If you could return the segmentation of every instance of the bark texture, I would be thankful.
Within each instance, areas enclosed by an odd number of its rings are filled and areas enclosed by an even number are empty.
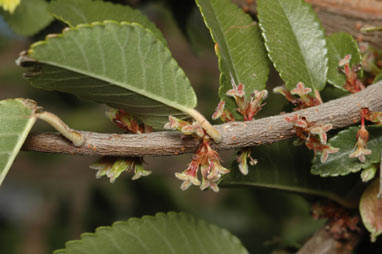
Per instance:
[[[235,148],[253,146],[280,141],[294,136],[293,126],[285,120],[285,116],[290,116],[296,114],[306,117],[308,121],[320,123],[331,123],[334,128],[340,128],[357,123],[360,119],[360,109],[366,107],[373,111],[382,111],[382,81],[377,83],[358,93],[324,103],[318,106],[293,112],[288,114],[278,115],[247,122],[235,122],[218,125],[215,126],[222,136],[222,141],[218,144],[212,145],[218,150],[223,150]],[[50,133],[34,134],[30,135],[23,146],[23,150],[28,150],[46,152],[75,154],[94,156],[131,156],[154,155],[160,156],[167,155],[177,155],[183,153],[193,152],[197,149],[198,143],[192,137],[182,137],[181,133],[165,131],[167,132],[157,132],[146,134],[108,134],[88,132],[82,132],[85,136],[85,143],[80,147],[76,147],[59,134],[55,133]]]

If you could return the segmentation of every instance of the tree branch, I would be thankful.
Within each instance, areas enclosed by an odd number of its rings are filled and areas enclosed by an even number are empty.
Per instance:
[[[331,123],[335,129],[351,125],[357,123],[360,119],[360,108],[366,107],[373,111],[382,111],[382,81],[377,83],[358,93],[324,103],[318,106],[293,112],[288,114],[273,116],[247,122],[233,122],[214,126],[222,134],[222,141],[218,144],[213,144],[213,147],[218,150],[223,150],[242,147],[255,146],[267,143],[272,143],[289,138],[294,137],[293,126],[285,120],[285,117],[295,114],[306,117],[308,121],[323,123]],[[183,153],[187,153],[196,151],[198,144],[192,137],[183,138],[180,132],[170,132],[166,131],[144,134],[109,134],[86,132],[82,132],[85,136],[85,143],[80,147],[75,147],[68,141],[57,133],[50,133],[34,134],[30,135],[23,146],[23,150],[96,156],[131,156],[154,155],[160,156],[167,155],[177,155]]]
[[[344,240],[336,240],[328,230],[324,227],[316,232],[304,245],[296,254],[339,254],[337,253],[346,254],[351,254],[358,243],[363,232],[350,232],[348,239]]]

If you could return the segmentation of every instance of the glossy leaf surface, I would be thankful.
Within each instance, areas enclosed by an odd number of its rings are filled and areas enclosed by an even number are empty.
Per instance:
[[[247,99],[254,90],[264,90],[269,72],[269,62],[258,25],[253,21],[249,15],[239,8],[229,0],[196,0],[205,22],[210,31],[212,38],[216,44],[215,49],[219,60],[220,80],[219,97],[226,102],[226,106],[234,113],[236,106],[232,98],[226,96],[226,92],[232,88],[232,79],[236,85],[241,83],[245,85],[245,92]]]
[[[351,35],[346,33],[334,33],[327,37],[329,68],[328,73],[328,82],[338,88],[342,89],[346,82],[345,75],[339,69],[339,61],[345,57],[345,56],[350,54],[351,56],[350,66],[354,66],[361,63],[361,56],[359,48],[357,43]]]
[[[326,43],[323,30],[315,14],[310,5],[301,0],[258,0],[258,16],[265,41],[265,44],[272,62],[289,90],[295,88],[298,82],[303,82],[306,86],[321,91],[325,86],[326,82],[328,65]]]
[[[349,158],[349,155],[354,151],[356,142],[356,135],[359,127],[355,126],[342,131],[328,141],[331,146],[339,148],[339,152],[330,155],[325,163],[321,163],[319,159],[315,157],[311,170],[312,173],[322,176],[334,176],[345,175],[359,171],[364,168],[368,168],[373,163],[378,163],[380,160],[380,156],[382,149],[382,126],[368,126],[367,129],[369,133],[369,139],[366,148],[372,150],[372,154],[366,156],[366,160],[364,163],[360,162],[358,158]]]

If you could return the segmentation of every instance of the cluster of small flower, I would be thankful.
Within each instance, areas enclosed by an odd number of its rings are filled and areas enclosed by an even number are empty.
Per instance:
[[[306,108],[322,104],[322,100],[318,91],[316,89],[314,93],[315,98],[311,95],[312,91],[312,89],[308,87],[305,87],[304,83],[300,82],[296,85],[296,88],[295,88],[290,91],[283,87],[282,86],[276,87],[273,90],[274,93],[279,93],[283,95],[287,100],[296,106],[294,110],[297,110]],[[297,97],[293,96],[295,95],[299,96]]]
[[[254,90],[251,94],[248,99],[246,99],[245,92],[245,88],[244,84],[236,85],[232,79],[232,86],[233,88],[227,91],[226,95],[233,98],[237,106],[236,110],[243,116],[243,121],[248,121],[253,120],[254,116],[260,111],[265,104],[262,102],[267,98],[268,94],[267,90],[258,91]],[[241,148],[236,159],[238,163],[239,169],[243,175],[248,175],[248,158],[250,165],[257,165],[257,160],[251,157],[251,148]],[[235,121],[233,116],[225,107],[225,103],[222,99],[219,103],[212,117],[213,120],[220,118],[224,122]]]
[[[358,158],[361,162],[365,162],[366,160],[366,155],[369,155],[373,152],[369,149],[367,149],[367,143],[369,138],[369,134],[366,128],[365,124],[365,120],[372,122],[378,125],[382,125],[382,112],[372,112],[367,108],[362,108],[360,113],[361,115],[361,126],[356,135],[357,141],[355,146],[355,150],[348,156],[351,158]]]
[[[307,149],[313,150],[316,156],[319,152],[321,155],[320,159],[322,163],[326,162],[327,158],[328,158],[329,154],[338,152],[340,150],[327,144],[327,132],[332,128],[332,124],[319,124],[312,122],[307,121],[306,117],[302,117],[295,113],[292,117],[286,117],[285,120],[293,124],[297,137],[305,142],[305,145],[309,148]]]
[[[134,171],[134,177],[133,175],[132,180],[138,179],[142,176],[146,176],[152,173],[151,171],[145,170],[143,166],[143,158],[141,157],[124,158],[112,157],[103,157],[88,167],[97,170],[96,178],[99,178],[103,176],[107,176],[110,180],[110,182],[114,182],[118,178],[122,172]],[[134,134],[139,134],[152,132],[152,128],[149,126],[143,124],[139,124],[132,116],[123,110],[119,109],[110,109],[105,113],[107,118],[108,118],[113,122],[120,128]]]
[[[244,84],[236,85],[232,80],[232,86],[233,88],[227,91],[226,95],[233,98],[237,106],[236,110],[243,116],[244,121],[249,121],[253,119],[257,112],[259,112],[262,108],[264,106],[263,101],[267,98],[268,94],[267,90],[258,91],[254,90],[247,100],[245,94],[245,88]],[[225,109],[225,102],[221,101],[218,105],[215,112],[212,117],[214,120],[220,118],[225,122],[231,121],[235,121],[231,113]]]
[[[134,175],[131,180],[136,180],[143,176],[151,175],[151,171],[145,170],[143,166],[143,161],[142,157],[127,158],[107,157],[102,157],[102,158],[89,166],[91,168],[97,170],[96,178],[100,178],[103,176],[107,176],[112,184],[119,177],[122,172],[127,172],[134,171]]]
[[[356,93],[366,88],[360,79],[358,79],[358,73],[360,69],[360,66],[356,65],[351,67],[350,65],[351,55],[349,54],[339,61],[339,66],[342,71],[345,75],[346,79],[346,82],[344,86],[345,89],[352,93]]]
[[[210,139],[201,126],[196,122],[191,123],[171,116],[169,116],[169,122],[165,126],[165,128],[178,130],[185,135],[191,135],[201,140],[199,147],[188,166],[183,172],[174,174],[179,179],[183,181],[181,188],[182,190],[186,190],[192,185],[200,186],[200,190],[204,190],[210,188],[215,192],[219,191],[217,184],[222,175],[229,173],[230,171],[222,166],[220,162],[220,158],[218,154],[210,145]],[[199,168],[202,176],[202,181],[200,181],[198,176]]]
[[[120,128],[129,132],[129,133],[136,134],[148,133],[152,132],[152,128],[151,127],[144,124],[139,124],[135,119],[133,116],[121,109],[109,109],[109,110],[105,112],[106,117]]]

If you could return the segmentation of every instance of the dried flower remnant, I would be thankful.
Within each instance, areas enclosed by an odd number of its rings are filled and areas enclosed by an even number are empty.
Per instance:
[[[382,125],[382,112],[373,112],[371,111],[367,108],[362,108],[361,110],[361,114],[364,116],[365,120],[369,121],[378,125]]]
[[[355,93],[365,89],[365,87],[363,83],[358,78],[358,73],[360,69],[360,66],[356,65],[351,67],[350,65],[351,55],[349,54],[339,61],[339,66],[342,71],[345,75],[346,79],[346,83],[344,84],[344,88],[350,92]]]
[[[319,124],[312,122],[307,121],[305,117],[302,117],[296,114],[291,117],[286,117],[285,120],[293,124],[297,137],[303,141],[304,141],[307,148],[314,151],[315,157],[319,152],[321,155],[320,159],[322,163],[327,161],[329,154],[338,152],[340,150],[327,144],[327,132],[332,128],[332,124]]]
[[[182,180],[181,189],[184,190],[188,189],[191,185],[200,186],[201,191],[209,188],[216,192],[220,190],[217,185],[223,174],[229,173],[230,171],[222,166],[220,162],[220,158],[218,154],[210,145],[210,138],[201,126],[196,122],[190,123],[172,116],[169,116],[169,121],[164,127],[168,129],[175,129],[182,132],[185,135],[191,135],[201,141],[197,150],[187,168],[181,173],[178,172],[174,174],[178,179]],[[202,177],[200,182],[198,174],[199,170]]]
[[[262,108],[264,106],[263,101],[267,98],[268,94],[267,90],[258,91],[254,90],[251,94],[247,101],[245,95],[245,88],[244,84],[237,85],[232,81],[233,88],[226,93],[227,96],[232,97],[235,101],[237,106],[236,110],[244,117],[244,121],[248,121],[253,120],[254,117]]]
[[[310,94],[312,94],[312,89],[308,87],[305,87],[304,83],[300,82],[296,85],[296,88],[295,88],[290,91],[289,91],[284,87],[280,86],[273,89],[273,92],[282,94],[287,100],[296,106],[293,110],[297,110],[306,108],[322,104],[322,100],[318,91],[316,89],[314,92],[314,97]]]
[[[212,119],[215,120],[220,118],[223,122],[230,122],[235,121],[235,120],[232,114],[226,109],[225,108],[225,101],[221,100],[218,104],[215,111],[212,116]]]
[[[370,155],[372,152],[371,150],[367,149],[367,143],[369,138],[369,134],[365,126],[365,121],[364,110],[361,110],[361,127],[357,132],[356,136],[357,140],[355,147],[355,150],[348,156],[351,158],[358,158],[363,164],[366,160],[366,155]]]
[[[245,85],[241,83],[237,86],[235,82],[232,77],[231,79],[232,88],[226,92],[226,95],[233,98],[237,107],[236,110],[238,112],[243,116],[243,121],[248,121],[253,120],[256,114],[261,110],[264,105],[264,100],[267,98],[268,94],[267,90],[254,90],[246,100]],[[236,160],[238,163],[239,169],[242,174],[247,175],[248,173],[248,166],[247,159],[251,165],[257,164],[257,160],[251,157],[250,152],[250,148],[242,148],[238,153]],[[232,113],[225,109],[225,101],[220,101],[212,117],[214,120],[220,118],[224,122],[236,121],[235,120]]]
[[[236,110],[238,112],[243,116],[244,121],[249,121],[253,119],[257,112],[259,112],[265,104],[262,102],[267,98],[268,94],[267,90],[263,90],[259,91],[255,90],[252,92],[248,98],[246,98],[245,89],[245,85],[241,83],[237,85],[232,77],[231,79],[232,89],[228,90],[226,93],[227,96],[233,98],[237,107]],[[214,120],[219,118],[224,122],[234,121],[235,120],[232,115],[232,113],[225,109],[225,101],[220,101],[212,117]]]
[[[138,157],[139,158],[125,158],[107,157],[103,157],[97,161],[89,166],[91,168],[97,170],[96,178],[100,178],[103,176],[107,176],[112,184],[119,177],[121,173],[126,172],[134,171],[134,175],[131,180],[137,180],[142,176],[146,176],[152,173],[148,171],[143,168],[143,159]]]
[[[181,132],[185,135],[192,135],[196,137],[200,137],[201,138],[205,136],[206,134],[203,128],[195,121],[192,123],[179,119],[170,115],[169,118],[169,122],[167,122],[164,126],[165,129],[172,129],[177,130]]]
[[[105,112],[106,117],[120,128],[134,134],[139,134],[152,132],[152,128],[151,127],[144,124],[139,124],[137,121],[133,116],[121,109],[109,109],[109,110]]]
[[[151,171],[145,170],[143,166],[143,158],[141,157],[126,158],[110,157],[104,157],[89,166],[90,168],[98,170],[97,171],[96,177],[99,178],[103,176],[107,176],[112,184],[123,172],[135,171],[133,176],[131,180],[136,180],[143,176],[151,175]],[[106,117],[120,128],[130,133],[137,134],[152,132],[152,128],[144,124],[139,124],[135,118],[123,110],[119,109],[110,109],[105,112]]]
[[[360,232],[359,224],[360,220],[359,215],[352,215],[350,211],[343,208],[339,206],[332,202],[327,202],[323,204],[323,203],[316,202],[312,208],[312,215],[314,219],[319,219],[324,218],[328,219],[327,227],[329,231],[335,239],[340,240],[346,240],[351,239],[351,234],[354,232]]]
[[[244,175],[247,175],[248,173],[248,165],[247,161],[249,160],[249,164],[253,166],[257,164],[259,162],[251,156],[251,148],[242,148],[239,152],[237,157],[236,160],[237,161],[240,172]]]

